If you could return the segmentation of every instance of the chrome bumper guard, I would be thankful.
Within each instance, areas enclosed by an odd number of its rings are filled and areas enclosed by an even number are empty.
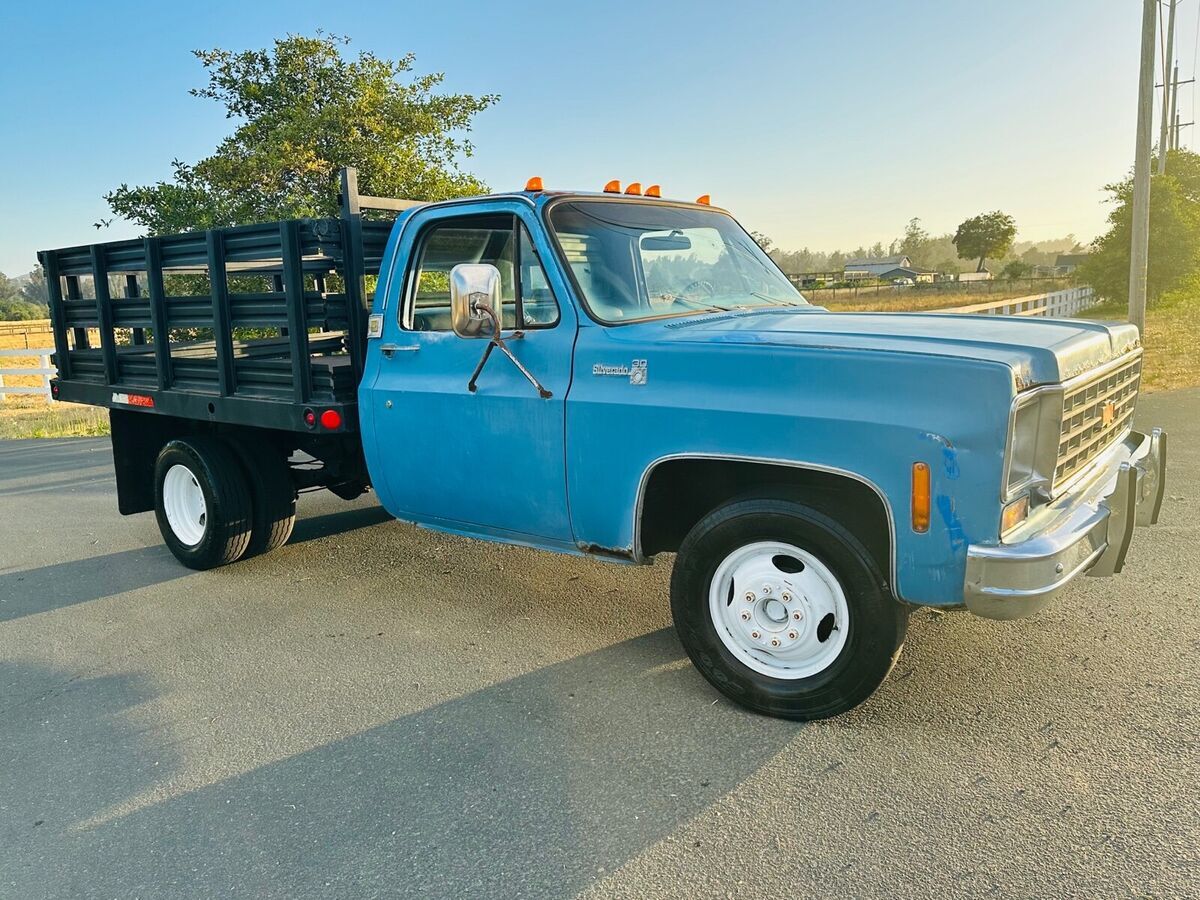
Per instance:
[[[968,549],[964,596],[967,608],[978,615],[998,619],[1011,619],[1029,615],[1043,608],[1079,575],[1108,576],[1121,572],[1135,527],[1156,524],[1164,497],[1167,435],[1157,427],[1148,435],[1134,431],[1097,460],[1094,474],[1035,512],[1007,541],[996,544],[972,544]]]

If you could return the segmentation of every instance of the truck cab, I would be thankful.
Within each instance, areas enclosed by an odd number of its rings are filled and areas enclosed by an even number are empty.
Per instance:
[[[113,408],[113,443],[122,513],[155,509],[165,541],[186,565],[206,569],[286,542],[298,487],[325,486],[351,498],[370,485],[390,515],[429,528],[631,565],[673,553],[670,595],[676,629],[692,661],[717,689],[756,712],[802,720],[838,714],[865,700],[883,681],[901,650],[910,609],[963,607],[992,618],[1019,618],[1043,608],[1080,575],[1114,575],[1124,564],[1135,526],[1156,522],[1165,484],[1166,434],[1132,427],[1143,355],[1135,327],[1084,321],[940,314],[833,313],[809,303],[730,214],[707,201],[681,202],[611,184],[599,193],[545,191],[536,179],[523,191],[434,203],[378,202],[400,212],[388,232],[350,208],[341,223],[280,223],[282,256],[281,291],[238,295],[224,283],[222,248],[265,247],[233,228],[206,239],[213,311],[212,379],[202,380],[208,344],[114,348],[103,296],[84,304],[60,297],[57,270],[99,273],[108,259],[147,273],[152,298],[146,312],[128,296],[120,314],[164,334],[195,298],[162,298],[160,247],[48,251],[62,397]],[[273,344],[231,339],[234,328],[266,317],[295,326]],[[237,270],[274,278],[272,249]],[[365,274],[379,275],[371,308],[356,300]],[[323,395],[313,379],[326,370],[344,375]],[[86,325],[100,325],[101,348],[87,348]],[[346,284],[343,294],[320,287],[329,271]],[[356,397],[343,389],[349,372],[358,380]],[[125,372],[145,378],[131,391]]]

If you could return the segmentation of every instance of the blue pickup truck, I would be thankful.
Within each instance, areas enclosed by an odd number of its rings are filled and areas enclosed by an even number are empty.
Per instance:
[[[900,652],[912,607],[966,608],[982,616],[1009,619],[1035,613],[1080,575],[1113,575],[1124,563],[1135,527],[1156,522],[1165,487],[1166,435],[1133,429],[1142,355],[1135,327],[1082,321],[936,314],[838,314],[809,304],[731,215],[707,203],[664,200],[656,187],[586,193],[546,191],[536,179],[522,191],[427,204],[361,196],[351,170],[343,173],[342,215],[44,251],[59,367],[55,397],[109,407],[119,508],[125,514],[154,510],[165,542],[183,564],[201,570],[274,549],[290,536],[299,489],[324,488],[351,499],[371,487],[395,518],[462,535],[630,564],[674,553],[669,599],[679,636],[694,664],[718,690],[752,710],[797,720],[833,716],[865,700],[883,681]]]

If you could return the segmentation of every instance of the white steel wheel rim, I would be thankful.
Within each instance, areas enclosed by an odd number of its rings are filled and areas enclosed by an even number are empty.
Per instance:
[[[200,543],[205,533],[207,524],[207,509],[203,491],[194,473],[184,465],[175,464],[166,472],[163,484],[163,506],[168,522],[174,535],[187,546],[194,546]]]
[[[764,541],[748,544],[733,551],[717,567],[709,588],[709,611],[714,628],[722,643],[739,661],[756,672],[778,679],[794,680],[814,676],[831,666],[845,647],[849,632],[849,611],[842,586],[829,568],[813,554],[785,542]]]

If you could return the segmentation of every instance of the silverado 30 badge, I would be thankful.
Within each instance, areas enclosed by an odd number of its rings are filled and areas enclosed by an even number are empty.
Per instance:
[[[598,363],[593,365],[591,373],[595,376],[627,376],[631,385],[645,385],[648,379],[647,370],[647,361],[643,359],[634,359],[631,365],[607,365]]]

